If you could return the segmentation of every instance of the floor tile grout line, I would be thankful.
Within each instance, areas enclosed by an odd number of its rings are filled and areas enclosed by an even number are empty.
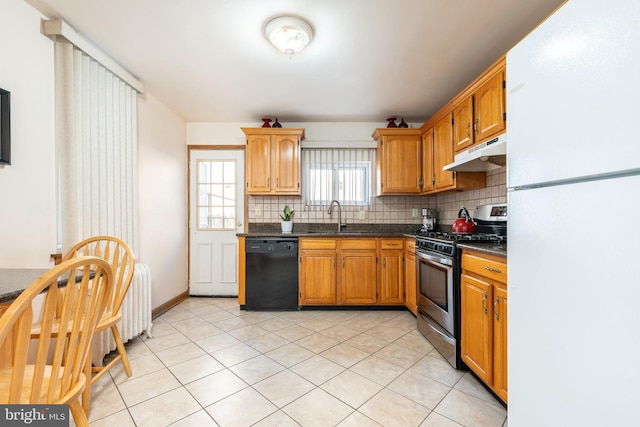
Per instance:
[[[311,319],[298,318],[294,323],[290,319],[284,319],[285,314],[275,315],[268,318],[269,319],[256,320],[254,315],[252,318],[246,319],[249,324],[233,327],[227,330],[219,329],[221,334],[225,334],[235,339],[240,343],[249,347],[259,353],[255,356],[244,360],[233,365],[227,366],[214,356],[201,345],[197,343],[195,338],[191,338],[173,324],[191,319],[195,322],[202,320],[217,328],[216,323],[225,321],[212,322],[205,319],[199,314],[191,312],[186,306],[180,308],[188,312],[193,316],[182,319],[160,319],[175,331],[180,333],[187,341],[186,343],[162,349],[157,351],[148,346],[145,339],[140,341],[145,344],[149,352],[154,355],[176,380],[181,387],[186,389],[186,385],[191,383],[183,384],[172,371],[170,366],[165,363],[158,355],[160,352],[191,343],[201,349],[204,353],[220,363],[223,368],[215,372],[220,372],[224,370],[229,371],[262,396],[277,408],[274,412],[281,411],[285,407],[299,399],[310,392],[319,388],[335,398],[339,401],[356,411],[371,399],[385,389],[391,392],[396,393],[388,387],[402,375],[428,356],[435,350],[433,349],[426,353],[422,354],[411,348],[404,346],[398,341],[404,338],[415,332],[415,329],[406,330],[402,335],[396,337],[390,341],[383,339],[370,332],[377,326],[382,326],[391,322],[398,322],[397,327],[401,329],[406,328],[403,324],[402,313],[385,319],[385,321],[371,328],[363,329],[348,324],[349,320],[355,318],[361,311],[355,312],[350,316],[334,316],[326,327],[318,330],[310,329],[310,334],[292,341],[276,333],[279,330],[285,329],[289,327],[299,325]],[[279,373],[284,371],[288,371],[297,376],[308,381],[292,369],[298,365],[306,361],[315,356],[319,356],[332,363],[337,363],[321,354],[341,344],[350,345],[347,341],[363,335],[366,335],[386,342],[383,346],[372,352],[366,351],[367,356],[347,367],[338,363],[342,370],[338,373],[333,375],[319,384],[311,383],[313,388],[282,407],[279,407],[266,396],[259,392],[254,386],[276,374],[272,374],[262,379],[254,384],[250,384],[233,372],[231,368],[261,355],[266,357],[283,368]],[[323,389],[322,386],[332,379],[344,372],[349,371],[364,378],[361,374],[352,370],[353,367],[372,356],[393,364],[403,371],[383,386],[378,383],[382,388],[357,408],[355,408]],[[296,362],[292,365],[286,366],[276,360],[271,358],[267,353],[274,351],[290,344],[294,344],[299,346],[310,352],[312,355]],[[393,344],[394,344],[422,355],[408,367],[404,365],[396,364],[387,356],[387,358],[380,356],[381,351]],[[299,341],[315,335],[319,335],[325,338],[336,340],[336,343],[318,352],[300,344]],[[250,340],[258,339],[261,335],[274,334],[287,341],[276,346],[263,351],[259,349],[256,343],[249,344]],[[263,330],[264,334],[246,338],[238,338],[229,333],[233,331],[248,326],[256,327]],[[280,318],[292,324],[281,328],[272,330],[261,328],[260,323]],[[346,327],[357,333],[348,337],[332,335],[326,335],[321,332],[341,326]],[[472,394],[467,393],[454,387],[464,378],[464,374],[451,386],[443,383],[448,389],[447,393],[438,401],[437,407],[454,389],[459,392],[467,395],[484,402],[489,403]],[[217,307],[222,311],[233,317],[240,318],[244,316],[250,316],[252,313],[237,313],[231,312],[221,307]],[[119,384],[115,384],[115,379],[112,376],[111,379],[124,403],[124,398],[119,388]],[[192,358],[170,365],[173,366],[194,359],[203,355],[199,355]],[[129,407],[125,402],[125,406],[132,420],[134,420]],[[322,311],[310,318],[312,319],[321,316]],[[233,393],[217,401],[219,402],[235,394]],[[178,386],[159,395],[165,394],[178,388]],[[197,338],[200,340],[217,335],[219,333],[203,338]],[[198,402],[199,407],[206,411],[206,407],[204,407]],[[206,377],[206,375],[192,381],[193,382]],[[196,402],[195,396],[189,392],[189,394]],[[417,404],[421,405],[422,403],[407,399]],[[426,407],[432,412],[437,412],[433,409]],[[431,380],[439,382],[438,380],[428,377]],[[133,407],[143,402],[139,402]],[[440,415],[446,417],[445,415],[437,413]],[[215,303],[210,305],[217,306]],[[286,412],[287,417],[291,418]],[[197,308],[201,310],[202,306]],[[231,346],[227,346],[222,349],[230,347]]]

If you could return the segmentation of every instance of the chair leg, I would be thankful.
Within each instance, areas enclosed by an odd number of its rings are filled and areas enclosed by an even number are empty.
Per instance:
[[[126,351],[117,327],[114,324],[111,328],[113,334],[117,349],[121,357],[124,368],[128,377],[132,376],[132,371]]]
[[[89,423],[86,414],[81,405],[78,399],[76,399],[69,403],[70,410],[74,420],[76,426],[81,427],[89,427]]]
[[[82,393],[82,408],[87,417],[89,413],[90,398],[91,388],[92,380],[91,382],[92,374],[92,367],[91,358],[89,354],[85,363],[84,370],[84,374],[86,378],[86,384]]]

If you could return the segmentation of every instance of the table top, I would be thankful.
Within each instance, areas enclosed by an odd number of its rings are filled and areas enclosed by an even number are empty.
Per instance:
[[[50,269],[44,268],[22,268],[16,269],[0,268],[0,304],[12,301],[15,299],[34,281]]]

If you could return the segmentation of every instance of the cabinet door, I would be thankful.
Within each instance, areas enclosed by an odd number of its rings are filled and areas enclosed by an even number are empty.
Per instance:
[[[499,72],[484,84],[475,92],[475,117],[474,124],[476,141],[481,142],[490,137],[503,131],[506,126],[505,115],[505,100],[503,84],[504,80],[504,71]]]
[[[341,280],[341,302],[344,304],[375,304],[377,299],[376,284],[376,274],[377,270],[376,265],[376,251],[371,251],[342,251],[341,256],[342,267]]]
[[[508,401],[507,374],[507,321],[508,305],[507,292],[505,288],[496,286],[494,290],[494,346],[493,350],[494,364],[493,390],[506,402]]]
[[[404,265],[403,261],[404,255],[402,251],[384,250],[381,253],[381,279],[380,304],[404,304]]]
[[[453,111],[453,142],[454,152],[457,153],[473,145],[474,142],[472,125],[473,115],[473,97],[469,96],[455,107]]]
[[[417,316],[417,300],[416,261],[415,253],[407,251],[405,254],[405,268],[404,272],[405,292],[405,305]]]
[[[269,193],[271,190],[271,184],[270,180],[271,172],[271,137],[268,135],[253,135],[247,137],[246,158],[246,185],[248,194],[254,194]]]
[[[332,305],[336,303],[336,252],[312,251],[304,251],[300,258],[299,283],[299,301],[300,305]]]
[[[382,148],[383,149],[382,182],[382,193],[419,193],[421,190],[420,186],[421,178],[420,151],[420,136],[384,136]]]
[[[439,120],[434,126],[434,163],[433,167],[435,176],[434,185],[435,190],[440,190],[449,187],[455,186],[455,177],[454,172],[448,171],[444,171],[443,167],[448,164],[453,162],[454,158],[452,136],[452,132],[451,113]]]
[[[434,164],[434,138],[433,140],[434,131],[432,127],[422,135],[422,142],[421,140],[422,148],[421,153],[422,169],[423,191],[425,193],[433,192],[435,180],[433,164]]]
[[[276,182],[272,185],[276,193],[283,194],[300,194],[299,163],[299,141],[297,136],[283,135],[275,135],[273,142],[273,176]]]
[[[487,384],[492,384],[492,354],[493,350],[492,343],[493,326],[492,315],[492,285],[465,274],[461,274],[461,346],[462,360]]]

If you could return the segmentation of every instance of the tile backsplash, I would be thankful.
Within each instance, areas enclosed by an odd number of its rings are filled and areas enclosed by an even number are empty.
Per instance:
[[[420,208],[427,207],[435,209],[438,213],[438,220],[440,224],[450,225],[454,222],[461,207],[466,207],[472,215],[476,206],[484,204],[506,202],[506,168],[503,167],[487,173],[487,186],[483,189],[446,193],[429,196],[388,196],[374,197],[370,206],[362,209],[351,207],[344,207],[342,211],[343,222],[357,224],[421,224]],[[285,205],[289,205],[295,211],[294,222],[305,223],[336,223],[336,213],[328,215],[325,209],[306,208],[301,197],[297,196],[249,196],[248,201],[249,223],[279,223],[281,213]]]
[[[472,216],[475,208],[480,205],[498,203],[506,203],[507,199],[506,182],[506,166],[501,168],[487,172],[486,179],[486,187],[482,189],[459,192],[444,193],[436,195],[436,208],[438,212],[439,220],[440,224],[451,224],[456,220],[460,207],[466,207]]]

